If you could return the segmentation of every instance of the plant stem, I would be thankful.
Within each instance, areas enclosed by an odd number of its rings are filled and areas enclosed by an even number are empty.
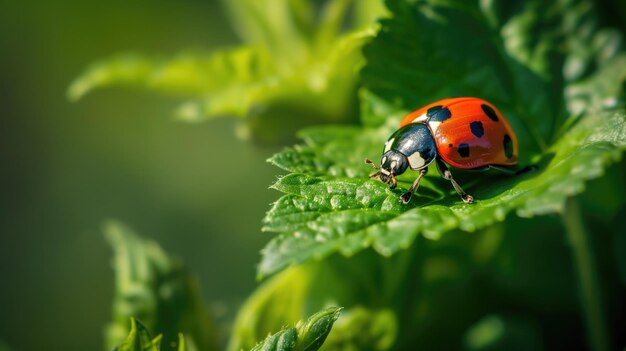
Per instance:
[[[610,343],[605,322],[603,306],[592,249],[588,235],[585,230],[580,209],[578,202],[573,197],[567,200],[564,214],[562,217],[563,221],[571,247],[580,289],[579,293],[587,331],[588,345],[591,350],[600,351],[606,351],[610,349]]]

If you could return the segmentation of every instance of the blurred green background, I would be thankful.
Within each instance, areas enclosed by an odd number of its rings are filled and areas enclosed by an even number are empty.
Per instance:
[[[124,89],[103,90],[76,103],[66,101],[66,88],[91,62],[118,52],[139,52],[164,55],[191,48],[206,49],[238,43],[217,1],[112,1],[102,2],[65,1],[59,2],[2,2],[0,13],[1,80],[0,157],[2,193],[0,228],[0,339],[17,350],[58,349],[101,350],[103,325],[110,319],[114,277],[110,264],[111,251],[101,234],[100,225],[107,217],[122,220],[144,236],[157,240],[173,256],[183,257],[187,266],[199,277],[205,300],[222,302],[216,312],[228,317],[256,284],[254,277],[258,251],[269,238],[260,234],[260,220],[275,195],[267,188],[278,172],[264,161],[276,150],[239,142],[233,132],[236,120],[223,119],[197,125],[171,121],[171,112],[175,104],[172,99]],[[232,188],[245,189],[237,192],[241,197],[232,197]]]

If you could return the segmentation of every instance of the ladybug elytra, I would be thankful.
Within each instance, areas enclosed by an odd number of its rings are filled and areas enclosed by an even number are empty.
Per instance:
[[[461,97],[440,100],[412,112],[405,116],[400,124],[400,128],[390,136],[384,146],[380,168],[368,159],[366,162],[373,165],[377,171],[370,176],[377,177],[383,182],[389,184],[392,190],[398,184],[395,177],[410,169],[420,172],[408,191],[401,196],[401,201],[406,204],[417,189],[422,178],[427,172],[429,165],[434,161],[441,176],[450,182],[465,203],[473,203],[473,197],[467,194],[453,178],[446,164],[462,169],[494,169],[511,174],[517,173],[507,167],[516,165],[518,158],[518,145],[516,135],[508,122],[495,106],[484,100],[472,97]]]

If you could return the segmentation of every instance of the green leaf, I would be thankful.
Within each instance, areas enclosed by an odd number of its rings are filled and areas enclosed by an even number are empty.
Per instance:
[[[130,318],[131,324],[130,331],[126,339],[119,345],[113,348],[114,351],[160,351],[162,340],[162,334],[152,338],[148,329],[139,321],[133,318]],[[186,351],[191,349],[186,348],[184,338],[182,334],[179,334],[178,339],[178,351]]]
[[[261,47],[243,46],[238,48],[217,51],[211,54],[203,53],[183,53],[170,59],[157,59],[135,54],[119,55],[93,65],[80,77],[73,82],[68,91],[68,95],[71,100],[77,100],[93,90],[98,88],[115,85],[132,86],[140,88],[192,97],[192,101],[182,105],[178,112],[179,117],[185,119],[194,119],[201,115],[221,115],[228,114],[243,116],[252,105],[275,88],[279,79],[276,75],[276,67],[267,51]],[[203,104],[195,103],[208,93],[211,97]]]
[[[250,348],[269,334],[284,327],[286,321],[294,321],[306,319],[311,315],[330,306],[345,306],[342,314],[325,344],[324,349],[334,349],[357,350],[364,349],[362,342],[366,341],[378,345],[394,344],[397,333],[396,313],[388,309],[371,309],[365,306],[387,302],[391,304],[396,301],[398,292],[404,291],[401,286],[405,280],[403,274],[399,272],[398,267],[403,261],[397,257],[389,258],[382,257],[370,250],[351,258],[349,263],[345,257],[334,256],[329,260],[313,262],[290,268],[274,276],[262,283],[240,308],[235,321],[227,349],[233,351]],[[300,326],[299,329],[315,327],[309,323],[309,327]],[[379,290],[379,284],[385,287]]]
[[[285,326],[285,321],[296,321],[306,318],[317,311],[328,307],[327,303],[335,305],[342,300],[350,300],[341,297],[347,293],[339,288],[340,280],[333,274],[324,273],[322,267],[318,264],[295,267],[285,271],[262,284],[247,300],[239,310],[230,337],[227,350],[234,351],[251,348],[260,340],[269,334]],[[314,288],[319,286],[331,287],[324,290]],[[330,290],[338,294],[329,293]]]
[[[115,347],[113,351],[133,351],[137,350],[142,351],[159,351],[161,342],[161,335],[158,336],[153,339],[148,330],[142,323],[131,317],[131,326],[130,331],[127,337],[120,345]]]
[[[186,343],[184,335],[181,333],[179,333],[178,336],[178,346],[177,351],[185,351],[195,349],[195,347],[188,347]]]
[[[409,247],[418,233],[434,240],[453,228],[472,231],[502,220],[512,210],[523,217],[562,211],[565,199],[584,190],[584,181],[601,176],[605,166],[620,159],[621,152],[626,146],[626,126],[623,112],[602,112],[582,120],[549,149],[540,163],[539,171],[514,178],[494,175],[474,180],[466,189],[477,200],[471,205],[462,204],[448,183],[432,177],[425,178],[417,198],[405,207],[399,203],[399,196],[410,184],[411,179],[405,176],[400,179],[400,189],[392,191],[384,184],[368,179],[365,165],[353,159],[360,149],[377,149],[381,146],[366,140],[368,135],[379,134],[374,130],[353,130],[351,135],[336,135],[331,128],[327,136],[336,136],[343,144],[358,145],[355,152],[338,151],[333,142],[287,150],[298,173],[306,165],[310,174],[294,173],[278,180],[272,187],[286,194],[274,204],[264,220],[264,230],[280,233],[265,247],[259,269],[260,276],[271,274],[289,265],[337,252],[350,255],[370,246],[383,255],[391,255],[400,249]],[[290,167],[284,157],[280,156],[281,167]],[[376,153],[372,151],[361,155],[372,157]],[[327,169],[330,175],[316,175]],[[336,159],[326,158],[322,155],[330,155]]]
[[[150,329],[162,332],[164,342],[169,345],[179,340],[179,331],[188,335],[188,349],[195,349],[192,344],[203,350],[217,350],[215,329],[209,317],[207,308],[202,301],[197,281],[186,271],[180,262],[170,259],[156,243],[142,239],[121,223],[110,221],[104,227],[105,233],[114,250],[113,264],[115,271],[115,296],[113,306],[113,322],[106,328],[106,343],[108,349],[120,343],[129,332],[127,322],[129,318],[138,318]]]
[[[359,306],[342,313],[342,318],[335,323],[334,331],[328,338],[325,343],[325,349],[332,350],[343,350],[347,351],[368,350],[378,351],[389,350],[393,346],[397,336],[398,330],[397,320],[394,313],[390,309],[372,310]]]
[[[276,333],[269,336],[250,350],[254,351],[290,351],[294,350],[296,345],[297,341],[298,334],[296,328],[291,327],[291,328],[284,329]]]
[[[461,5],[436,1],[424,2],[414,6],[403,0],[392,0],[387,2],[394,11],[394,17],[383,22],[383,28],[376,40],[364,49],[369,63],[363,71],[364,85],[384,98],[401,99],[405,108],[412,109],[442,98],[454,96],[471,96],[484,97],[498,106],[516,129],[522,149],[531,152],[544,151],[554,139],[555,130],[569,114],[581,113],[564,110],[564,92],[567,83],[583,80],[593,74],[596,65],[602,66],[608,58],[613,58],[620,47],[621,40],[616,32],[598,29],[593,17],[592,5],[590,1],[562,0],[549,2],[532,0],[519,3],[481,2],[480,6],[473,4]],[[608,85],[624,78],[623,70],[618,70]],[[481,40],[467,40],[468,32],[474,38]],[[423,36],[415,33],[430,33]]]
[[[377,25],[374,20],[385,12],[379,0],[348,0],[326,1],[314,4],[307,0],[235,0],[225,2],[234,23],[246,43],[238,48],[218,50],[212,53],[183,53],[171,58],[153,58],[143,55],[118,55],[95,64],[73,82],[68,91],[68,97],[75,101],[95,89],[110,86],[128,86],[182,96],[184,100],[176,112],[178,118],[188,121],[197,121],[218,116],[235,116],[247,119],[240,135],[260,135],[261,139],[276,139],[276,136],[264,136],[267,128],[278,129],[285,124],[302,126],[320,122],[353,120],[357,73],[363,62],[361,46],[376,33]],[[291,133],[291,129],[287,128],[277,134]]]
[[[311,316],[305,321],[300,321],[295,328],[287,328],[269,336],[259,344],[252,348],[253,351],[290,351],[294,350],[305,351],[316,351],[321,347],[331,330],[334,323],[339,316],[342,308],[330,307]]]
[[[562,211],[566,198],[583,192],[587,180],[600,177],[606,166],[619,160],[626,145],[626,125],[623,105],[626,57],[619,45],[614,43],[615,32],[597,30],[587,1],[527,2],[515,6],[481,1],[482,7],[452,2],[415,2],[398,0],[388,2],[393,18],[383,21],[383,27],[376,39],[364,49],[368,63],[361,74],[370,92],[361,93],[363,127],[323,127],[304,130],[300,135],[305,144],[289,148],[271,158],[270,162],[292,173],[279,179],[272,187],[286,194],[271,207],[264,220],[264,230],[278,233],[265,248],[258,271],[260,278],[291,265],[338,252],[348,256],[370,246],[386,257],[411,245],[418,234],[434,239],[455,228],[470,232],[502,220],[511,212],[526,217]],[[519,137],[522,161],[538,164],[537,171],[514,177],[452,170],[455,177],[476,200],[472,205],[463,204],[447,181],[440,178],[434,170],[423,180],[417,195],[408,205],[400,205],[399,198],[416,176],[408,172],[400,177],[399,188],[391,192],[385,184],[367,178],[370,170],[363,163],[364,158],[376,159],[386,139],[398,126],[401,116],[409,110],[440,98],[459,95],[484,97],[496,103],[511,122]],[[591,46],[583,50],[575,45],[579,37],[588,37],[613,44]],[[586,62],[581,72],[564,75],[564,65],[574,59]],[[479,40],[467,40],[467,32],[474,33]],[[560,40],[569,45],[556,45]]]
[[[298,341],[296,345],[296,350],[309,351],[315,351],[319,349],[325,341],[332,328],[333,325],[338,318],[342,308],[332,307],[317,313],[308,318],[306,321],[300,321],[296,326],[298,337]]]
[[[342,36],[353,30],[371,26],[373,22],[386,13],[381,1],[377,0],[364,0],[360,1],[348,0],[325,0],[314,3],[308,0],[234,0],[224,2],[235,27],[244,41],[267,47],[278,62],[290,64],[307,61],[335,47]]]

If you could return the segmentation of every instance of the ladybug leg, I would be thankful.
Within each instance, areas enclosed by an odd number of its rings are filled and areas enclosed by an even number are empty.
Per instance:
[[[418,189],[421,180],[423,176],[427,174],[428,168],[424,168],[419,171],[420,172],[418,176],[413,183],[408,192],[404,193],[401,197],[401,201],[403,204],[407,204],[415,191]]]
[[[391,184],[390,185],[390,189],[394,190],[397,186],[397,181],[392,171],[390,174],[390,180]]]
[[[452,184],[457,193],[461,196],[461,197],[465,204],[473,203],[473,197],[467,194],[453,178],[451,173],[445,164],[440,157],[436,157],[436,162],[437,168],[440,174],[444,179],[449,180]]]

